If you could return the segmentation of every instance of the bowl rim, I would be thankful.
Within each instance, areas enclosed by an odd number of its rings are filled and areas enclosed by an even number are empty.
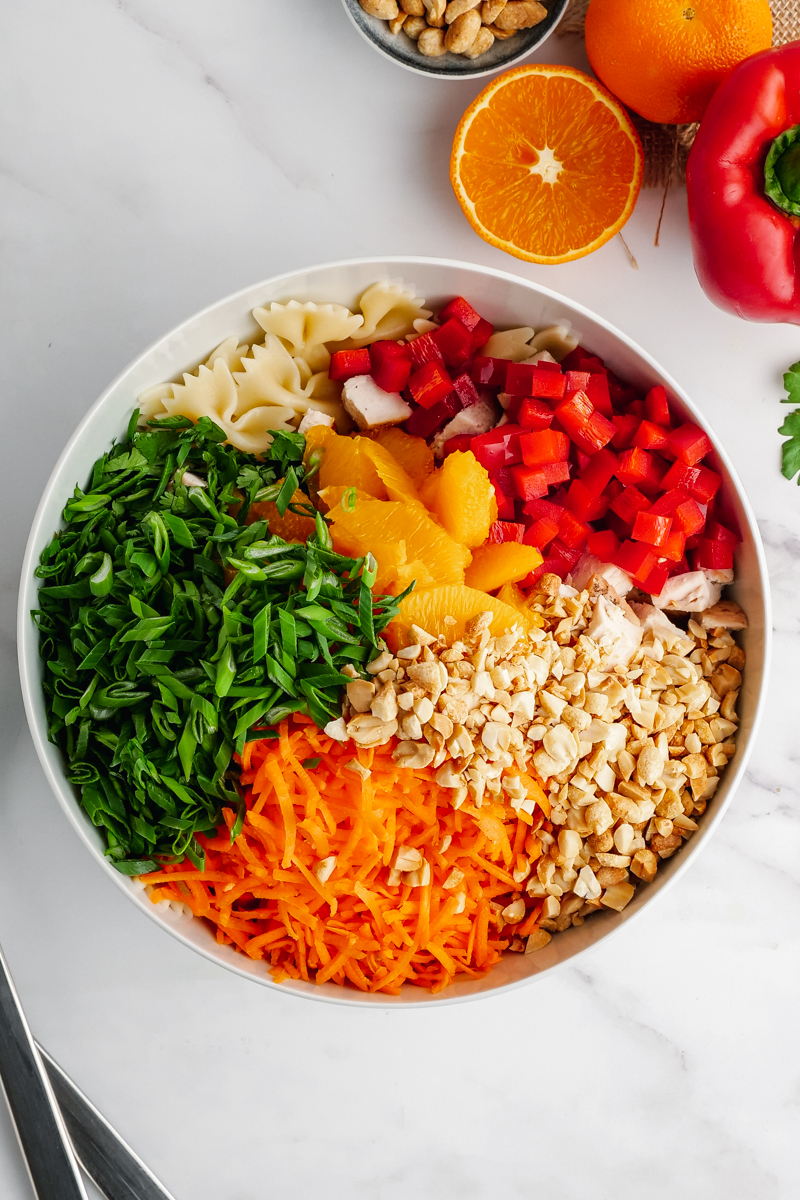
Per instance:
[[[570,0],[552,0],[553,7],[549,14],[555,18],[541,37],[507,59],[492,66],[480,66],[473,70],[466,70],[458,75],[432,68],[424,68],[405,61],[391,52],[368,34],[356,19],[348,1],[341,0],[350,21],[361,37],[378,53],[385,59],[414,74],[429,78],[451,81],[467,81],[471,79],[480,78],[509,69],[519,64],[525,57],[541,47],[556,30],[566,12]]]
[[[322,271],[373,265],[413,270],[415,266],[464,270],[518,285],[567,308],[604,328],[658,374],[705,430],[728,474],[752,533],[764,607],[763,665],[746,746],[737,756],[726,795],[702,825],[703,835],[680,855],[680,859],[658,890],[624,920],[613,924],[598,941],[603,942],[626,927],[679,879],[707,844],[727,810],[744,775],[762,719],[770,672],[772,645],[772,608],[768,569],[760,532],[752,507],[733,464],[707,420],[673,377],[646,351],[620,329],[584,305],[544,285],[506,271],[460,260],[416,255],[391,255],[350,258],[295,268],[237,290],[199,310],[153,342],[122,369],[88,409],[60,453],[41,495],[30,529],[22,563],[18,596],[17,623],[18,667],[25,714],[38,760],[57,802],[93,859],[113,881],[156,925],[211,962],[246,979],[295,998],[362,1008],[428,1008],[480,1000],[517,990],[567,967],[599,946],[594,941],[542,971],[474,993],[449,995],[445,992],[411,999],[374,995],[364,998],[360,992],[342,988],[333,993],[319,989],[300,991],[275,982],[267,972],[257,976],[184,935],[178,927],[168,923],[157,908],[130,886],[132,880],[116,871],[89,838],[74,793],[66,800],[66,776],[53,770],[46,748],[48,744],[46,728],[40,721],[36,703],[40,686],[34,663],[27,654],[29,617],[38,591],[34,571],[38,561],[46,510],[62,469],[101,407],[122,381],[162,345],[179,337],[212,311],[263,290]]]

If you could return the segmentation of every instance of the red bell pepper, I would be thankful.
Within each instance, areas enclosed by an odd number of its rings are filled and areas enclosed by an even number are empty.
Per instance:
[[[453,317],[430,335],[448,366],[458,368],[462,366],[470,356],[472,352],[472,335],[459,319]]]
[[[691,423],[686,423],[670,432],[668,440],[669,449],[673,456],[688,466],[693,466],[700,461],[712,448],[710,440],[704,432],[697,426]]]
[[[560,520],[563,510],[563,506],[554,503],[540,498],[533,498],[523,506],[523,512],[536,520],[547,518],[558,524]]]
[[[800,41],[751,56],[734,69],[714,92],[688,159],[687,192],[695,267],[701,285],[715,305],[752,321],[800,323],[800,268],[797,249],[800,197]]]
[[[482,319],[480,315],[464,297],[457,296],[443,307],[438,315],[439,322],[444,323],[451,318],[456,318],[471,332],[475,330]]]
[[[669,577],[669,566],[661,563],[656,564],[641,585],[643,591],[647,592],[654,596],[659,596]]]
[[[630,486],[624,488],[622,492],[611,500],[610,508],[628,525],[633,525],[637,513],[650,508],[650,501],[636,487]]]
[[[506,542],[515,542],[522,543],[525,532],[525,526],[521,523],[504,520],[498,520],[492,524],[487,539],[487,543],[492,544],[498,544]]]
[[[611,419],[613,412],[607,375],[599,373],[592,373],[588,377],[585,389],[587,395],[592,402],[596,410],[606,417]]]
[[[449,375],[441,362],[432,361],[425,364],[411,375],[408,381],[408,387],[415,401],[427,409],[442,400],[453,391],[453,385]]]
[[[618,465],[618,461],[615,455],[609,450],[604,448],[590,457],[586,466],[581,469],[580,478],[589,490],[595,495],[599,495],[605,490],[615,473]]]
[[[548,429],[537,432],[523,433],[519,439],[523,460],[527,466],[540,466],[544,464],[564,461],[568,458],[570,441],[567,434]]]
[[[408,345],[408,350],[412,365],[412,369],[418,369],[428,362],[435,361],[443,362],[442,354],[430,332],[413,339]]]
[[[633,540],[644,542],[652,546],[660,548],[665,544],[672,525],[672,517],[656,515],[646,511],[638,511],[635,517],[632,534]]]
[[[381,340],[370,344],[369,351],[371,368],[370,372],[377,386],[387,392],[400,392],[406,386],[412,369],[408,348],[390,340]]]
[[[633,447],[662,452],[670,449],[669,436],[671,431],[665,427],[647,420],[642,420],[632,442]]]
[[[492,357],[476,356],[472,364],[471,375],[474,382],[483,386],[498,390],[505,391],[506,377],[509,364],[508,360]],[[412,347],[418,344],[419,338],[417,342],[411,343]]]
[[[661,385],[655,385],[647,394],[645,398],[645,413],[648,420],[659,425],[670,425],[670,413],[666,389]]]
[[[734,545],[722,542],[702,539],[694,553],[694,563],[696,569],[705,569],[721,570],[734,568]]]
[[[342,382],[356,376],[369,374],[371,367],[369,348],[337,351],[332,354],[329,370],[329,378],[334,381]]]
[[[536,432],[546,429],[550,426],[554,418],[553,410],[542,400],[532,397],[526,397],[521,402],[516,417],[517,422],[526,429]]]
[[[502,520],[513,520],[515,516],[515,507],[514,498],[516,494],[510,470],[503,468],[489,471],[489,477],[494,487],[498,506],[498,517]]]
[[[455,394],[451,392],[447,397],[427,409],[421,406],[415,409],[411,416],[406,420],[404,428],[410,434],[424,438],[428,438],[450,420],[460,409],[460,404]]]
[[[623,542],[612,559],[613,563],[629,574],[638,585],[642,586],[648,578],[657,564],[658,560],[656,551],[641,543],[628,540]]]
[[[456,435],[448,440],[445,444],[443,450],[443,458],[455,452],[468,452],[471,448],[471,443],[472,439],[471,435]]]
[[[559,533],[559,522],[549,517],[541,517],[524,533],[523,543],[544,550],[548,545]]]
[[[510,469],[516,495],[525,502],[544,497],[549,489],[549,485],[544,472],[536,467],[518,465]]]
[[[581,549],[585,544],[589,535],[592,531],[591,526],[575,517],[569,510],[565,509],[559,521],[559,536],[564,545],[572,549]]]
[[[609,498],[594,495],[581,479],[576,479],[570,485],[566,499],[566,507],[580,520],[588,522],[599,520],[604,516],[609,506]]]
[[[621,544],[615,533],[611,529],[597,531],[590,534],[587,540],[587,550],[602,562],[610,562]]]
[[[467,374],[463,373],[453,380],[452,388],[461,402],[462,408],[467,408],[479,402],[480,395],[471,377]]]

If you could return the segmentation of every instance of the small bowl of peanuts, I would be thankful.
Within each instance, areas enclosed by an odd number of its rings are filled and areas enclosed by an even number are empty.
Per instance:
[[[513,65],[542,44],[559,23],[569,0],[410,0],[343,0],[344,7],[358,31],[380,53],[409,70],[442,78],[478,77]]]

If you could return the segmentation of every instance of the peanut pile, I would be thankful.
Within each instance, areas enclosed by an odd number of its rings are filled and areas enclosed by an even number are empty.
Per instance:
[[[535,26],[547,17],[547,9],[537,0],[429,0],[359,0],[360,5],[369,15],[387,21],[392,34],[399,34],[401,30],[416,42],[420,53],[427,57],[438,57],[450,52],[475,60],[489,50],[495,41],[511,38],[520,30]]]
[[[599,575],[580,594],[546,574],[528,605],[542,622],[541,628],[516,627],[499,637],[490,637],[491,612],[480,614],[467,625],[463,641],[412,626],[409,645],[393,656],[388,650],[366,667],[368,678],[353,678],[348,687],[344,715],[325,730],[341,740],[372,747],[397,739],[394,758],[407,767],[432,767],[456,809],[468,801],[478,809],[487,794],[535,818],[525,852],[512,867],[519,891],[493,912],[497,929],[524,920],[530,899],[544,901],[539,928],[526,942],[512,940],[511,949],[540,950],[552,933],[582,923],[588,914],[604,907],[620,911],[630,902],[638,882],[652,882],[660,865],[694,833],[735,746],[737,702],[745,656],[730,632],[746,627],[746,617],[733,602],[723,601],[681,629],[650,604],[627,605]],[[542,780],[550,812],[546,820],[524,779]],[[417,862],[395,868],[417,871]]]

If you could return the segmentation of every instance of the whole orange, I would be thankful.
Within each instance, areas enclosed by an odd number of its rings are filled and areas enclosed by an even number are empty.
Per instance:
[[[606,87],[630,108],[647,119],[659,123],[686,123],[700,120],[717,86],[740,61],[772,45],[772,18],[768,0],[635,0],[591,0],[585,22],[586,51],[593,70]]]

